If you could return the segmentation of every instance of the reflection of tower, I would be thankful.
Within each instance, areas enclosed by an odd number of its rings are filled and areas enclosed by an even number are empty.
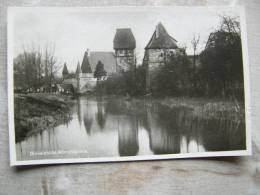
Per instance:
[[[180,134],[179,129],[178,122],[179,121],[175,120],[177,117],[177,115],[171,115],[174,114],[165,109],[158,107],[156,111],[152,112],[151,106],[147,106],[147,127],[149,127],[149,129],[150,149],[156,154],[167,154],[180,153]],[[168,117],[171,116],[170,118]]]
[[[118,136],[119,142],[118,148],[119,146],[119,152],[120,156],[134,156],[138,153],[139,149],[138,136],[138,125],[137,118],[134,116],[126,116],[126,119],[125,117],[121,117],[119,121],[118,119]]]
[[[105,111],[104,109],[104,105],[102,103],[102,99],[98,99],[100,100],[97,100],[97,108],[96,119],[98,126],[99,124],[100,129],[103,129],[105,125],[106,119]]]
[[[77,86],[77,93],[80,93],[80,79],[81,71],[80,64],[78,61],[76,72]]]
[[[77,110],[78,120],[81,127],[82,121],[82,107],[81,109],[82,103],[81,105],[81,100],[79,97],[77,100]]]
[[[93,121],[93,118],[92,118],[90,113],[89,112],[90,105],[88,103],[88,99],[87,102],[86,106],[84,110],[84,115],[83,119],[84,121],[84,125],[88,135],[92,134],[91,133],[91,129]]]

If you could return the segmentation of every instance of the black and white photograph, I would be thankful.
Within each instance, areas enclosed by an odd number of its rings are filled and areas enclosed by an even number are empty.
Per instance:
[[[128,161],[204,157],[251,155],[251,148],[249,101],[249,78],[246,27],[244,9],[238,6],[200,7],[157,6],[151,7],[8,7],[8,110],[11,166],[21,165],[94,162]]]

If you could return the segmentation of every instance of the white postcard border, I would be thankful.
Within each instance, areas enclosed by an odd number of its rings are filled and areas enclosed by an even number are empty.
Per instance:
[[[108,162],[137,161],[158,160],[169,159],[192,158],[212,157],[229,156],[246,156],[252,154],[251,131],[251,115],[250,92],[250,80],[249,73],[250,75],[249,65],[246,22],[245,9],[243,6],[197,6],[193,9],[200,8],[210,9],[221,8],[233,8],[239,10],[240,15],[241,33],[242,46],[243,60],[244,82],[245,110],[246,138],[246,150],[229,151],[215,152],[207,152],[185,153],[174,154],[160,155],[144,155],[140,156],[118,157],[107,157],[85,158],[49,159],[18,161],[16,158],[15,135],[14,118],[14,103],[13,80],[13,33],[13,14],[15,11],[23,9],[23,11],[27,9],[31,9],[32,7],[10,7],[8,8],[7,27],[7,37],[8,59],[7,73],[8,83],[8,114],[9,138],[10,166],[30,165],[49,164],[81,163]],[[76,9],[90,9],[88,10],[103,9],[107,7],[33,7],[38,9],[46,9],[54,10],[65,9],[73,11]],[[180,7],[181,8],[190,8],[193,6],[139,6],[138,9],[154,8],[155,7],[166,8],[168,9]],[[109,9],[118,9],[118,7],[125,9],[131,8],[135,6],[110,6]]]

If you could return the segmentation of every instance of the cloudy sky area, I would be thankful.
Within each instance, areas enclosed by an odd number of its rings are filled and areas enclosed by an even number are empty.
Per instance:
[[[144,48],[150,39],[157,23],[161,21],[169,34],[177,40],[179,45],[186,44],[188,54],[192,54],[191,40],[194,34],[200,34],[200,41],[199,50],[203,49],[210,33],[219,26],[220,20],[219,15],[239,16],[239,12],[230,7],[208,8],[197,7],[197,8],[192,7],[188,8],[178,7],[157,7],[153,8],[149,7],[142,8],[130,7],[126,8],[118,7],[108,8],[18,8],[12,9],[13,17],[13,25],[14,57],[24,50],[22,48],[39,47],[44,48],[48,44],[55,44],[55,53],[60,63],[67,62],[69,71],[75,71],[77,62],[81,63],[84,53],[88,48],[91,51],[113,51],[113,39],[117,28],[131,28],[136,40],[136,50],[138,61],[142,61]]]

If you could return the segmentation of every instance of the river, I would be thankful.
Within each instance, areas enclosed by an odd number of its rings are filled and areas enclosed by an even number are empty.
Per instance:
[[[16,143],[17,160],[49,159],[56,158],[73,158],[96,157],[107,157],[130,156],[158,154],[167,154],[188,153],[210,151],[219,151],[242,150],[246,148],[245,143],[245,125],[244,121],[237,121],[231,120],[227,117],[218,117],[206,118],[197,116],[192,109],[181,106],[172,108],[150,101],[133,99],[134,100],[127,100],[120,98],[101,98],[79,97],[71,107],[71,120],[63,124],[51,129],[47,129],[41,132],[32,135],[20,142]]]

